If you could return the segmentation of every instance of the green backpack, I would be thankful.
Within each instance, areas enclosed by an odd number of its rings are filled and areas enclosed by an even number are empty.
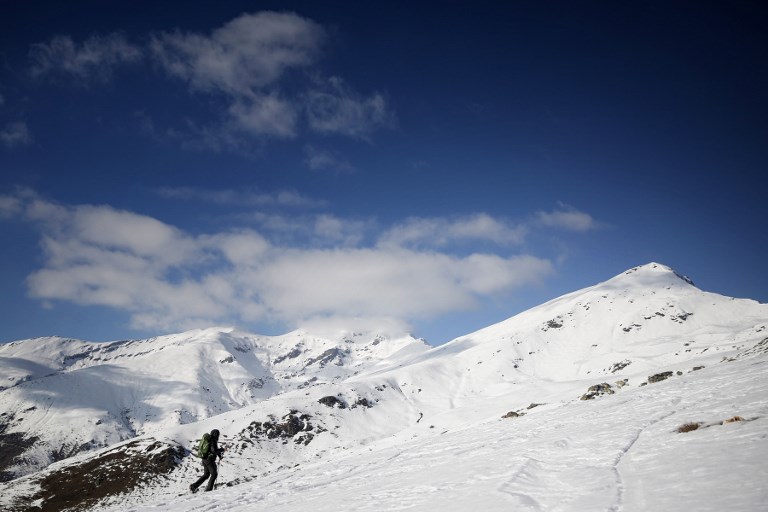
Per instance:
[[[210,434],[206,432],[201,439],[198,446],[198,455],[201,459],[205,459],[209,456],[210,452]]]

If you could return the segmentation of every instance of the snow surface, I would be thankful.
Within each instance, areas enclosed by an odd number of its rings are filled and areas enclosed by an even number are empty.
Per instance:
[[[342,333],[335,339],[319,338],[301,331],[273,337],[252,335],[229,328],[213,328],[143,340],[93,343],[61,338],[41,338],[0,345],[0,359],[8,388],[0,392],[0,410],[13,416],[15,422],[9,432],[23,432],[40,438],[15,469],[20,476],[42,468],[53,462],[52,452],[74,455],[77,451],[105,447],[136,436],[158,433],[175,425],[190,423],[259,402],[284,392],[309,386],[343,381],[357,373],[428,349],[424,342],[410,337],[390,339],[378,334]]]
[[[478,423],[475,414],[466,415],[466,426],[435,435],[415,428],[396,442],[361,448],[260,478],[237,487],[222,487],[208,494],[176,496],[195,475],[194,469],[167,494],[158,493],[149,504],[130,506],[130,500],[124,500],[112,510],[137,511],[249,510],[320,511],[440,510],[445,511],[490,510],[574,511],[721,510],[760,511],[768,506],[768,466],[765,462],[768,452],[768,381],[765,377],[768,359],[742,361],[690,373],[676,379],[593,401],[566,401],[535,409],[522,418],[488,418]],[[222,483],[234,475],[258,473],[262,468],[231,456],[219,466]],[[696,420],[713,425],[690,433],[677,433],[679,425]],[[721,421],[736,415],[755,420],[721,425]],[[499,402],[496,413],[504,402],[515,402],[512,394]]]
[[[191,448],[202,433],[218,427],[228,448],[215,492],[191,495],[184,491],[201,472],[199,461],[188,455],[171,475],[125,495],[110,498],[96,508],[107,510],[375,510],[622,510],[768,510],[768,305],[704,292],[666,266],[649,263],[589,288],[571,293],[495,325],[429,350],[417,339],[392,340],[374,334],[344,335],[332,340],[297,332],[271,339],[230,330],[214,329],[115,345],[105,365],[91,344],[54,339],[55,348],[69,355],[62,360],[43,347],[35,356],[35,339],[0,348],[1,361],[12,359],[16,384],[0,393],[2,408],[33,418],[23,426],[52,445],[80,434],[84,418],[105,418],[124,410],[129,419],[100,430],[125,439],[158,440]],[[279,421],[290,413],[308,415],[314,437],[306,444],[284,439],[251,438],[253,422]],[[33,494],[36,473],[0,485],[0,506]],[[55,471],[99,454],[94,450],[51,465],[39,473]],[[609,383],[611,394],[580,400],[592,385]],[[330,409],[317,400],[333,395],[351,407]],[[258,393],[249,392],[248,379],[264,379]],[[679,426],[697,422],[699,429],[681,434]],[[668,379],[655,383],[649,376],[671,371]],[[204,387],[211,390],[208,402],[196,398]],[[51,400],[59,385],[67,391]],[[352,407],[363,399],[372,407]],[[66,422],[75,422],[75,432],[66,429]],[[722,424],[737,415],[741,420]]]

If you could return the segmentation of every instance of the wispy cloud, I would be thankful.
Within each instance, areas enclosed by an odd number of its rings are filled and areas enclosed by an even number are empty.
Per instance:
[[[122,34],[114,33],[103,36],[95,35],[80,43],[76,43],[70,36],[62,35],[54,37],[50,41],[33,45],[30,51],[29,56],[31,62],[30,71],[33,76],[37,77],[52,76],[60,76],[75,80],[78,85],[85,85],[91,82],[104,82],[110,79],[115,69],[121,65],[140,61],[143,55],[142,48],[129,42]]]
[[[461,243],[471,241],[484,241],[502,245],[516,245],[522,242],[527,232],[527,228],[523,225],[517,225],[494,218],[486,214],[473,215],[451,218],[411,218],[395,226],[383,233],[378,242],[381,247],[444,247],[453,243]]]
[[[393,116],[383,96],[377,93],[366,97],[354,90],[339,77],[320,78],[317,71],[305,76],[307,91],[296,95],[286,94],[283,79],[292,70],[309,70],[314,68],[323,45],[328,36],[323,27],[309,19],[290,13],[263,12],[240,16],[208,35],[192,33],[164,33],[155,35],[151,45],[153,55],[169,75],[185,81],[193,91],[215,94],[228,99],[228,122],[222,129],[239,131],[257,136],[293,137],[297,135],[301,118],[305,115],[310,129],[317,132],[339,134],[365,139],[373,130],[390,122]]]
[[[216,189],[204,189],[189,187],[178,187],[174,188],[162,188],[155,191],[159,196],[171,199],[201,201],[226,206],[253,207],[271,207],[275,206],[299,208],[320,208],[328,205],[324,200],[316,199],[306,196],[294,190],[282,190],[272,193],[259,192],[254,190]]]
[[[294,137],[297,133],[297,128],[299,113],[296,106],[292,102],[280,97],[279,93],[273,93],[260,95],[255,94],[248,98],[235,100],[227,109],[233,123],[230,127],[256,136],[269,135],[280,137]]]
[[[375,93],[367,97],[361,95],[352,89],[340,77],[332,77],[323,81],[318,81],[317,86],[308,92],[306,105],[309,125],[314,131],[330,134],[340,134],[363,139],[367,138],[371,132],[380,127],[388,125],[394,122],[394,115],[390,110],[384,97],[380,93]]]
[[[0,218],[12,218],[18,215],[22,212],[24,205],[24,201],[20,197],[12,195],[0,195]]]
[[[11,148],[30,145],[33,141],[32,136],[27,126],[26,122],[21,121],[8,124],[0,131],[0,142],[8,148]]]
[[[244,14],[213,31],[210,36],[194,33],[161,33],[154,37],[151,48],[160,63],[169,74],[186,81],[194,90],[223,93],[229,96],[239,98],[249,97],[278,82],[289,69],[309,66],[313,63],[326,36],[323,28],[315,22],[292,13],[263,12],[255,14]]]
[[[350,174],[355,172],[355,168],[343,157],[337,151],[321,149],[310,145],[304,148],[305,158],[305,163],[310,169],[320,171],[328,171],[339,174]]]
[[[37,78],[63,77],[82,85],[109,81],[118,67],[145,59],[166,76],[183,83],[190,93],[215,98],[223,108],[207,112],[215,117],[202,116],[170,129],[157,130],[148,113],[144,113],[144,127],[179,140],[187,147],[248,153],[247,147],[270,138],[288,139],[297,137],[304,131],[368,139],[373,131],[391,124],[394,115],[383,95],[377,92],[367,96],[358,92],[338,76],[326,78],[317,66],[329,33],[316,22],[293,13],[265,11],[253,14],[242,14],[209,33],[175,31],[154,33],[148,36],[148,44],[135,44],[119,33],[93,36],[80,43],[65,35],[57,36],[46,42],[33,45],[30,51],[30,73]]]
[[[251,226],[270,239],[274,245],[284,247],[294,247],[298,246],[317,248],[342,247],[354,247],[367,242],[372,237],[371,233],[375,231],[376,223],[374,219],[358,219],[342,218],[328,213],[310,214],[298,214],[290,215],[282,213],[267,213],[260,211],[237,215],[236,219],[245,225]]]
[[[151,51],[156,60],[168,74],[187,83],[191,90],[222,96],[228,100],[229,129],[239,130],[256,136],[267,135],[289,138],[296,135],[300,108],[291,100],[284,98],[280,92],[280,81],[289,70],[303,68],[313,64],[326,36],[323,28],[315,22],[291,13],[262,12],[255,14],[245,14],[225,24],[208,35],[176,32],[155,34],[151,44]]]
[[[508,293],[549,276],[554,271],[550,260],[524,254],[509,256],[476,252],[461,257],[446,251],[396,245],[365,244],[365,234],[374,225],[321,214],[309,228],[332,243],[324,248],[282,242],[265,231],[250,229],[229,230],[196,236],[151,217],[103,206],[57,204],[27,192],[0,196],[0,212],[36,223],[41,232],[43,265],[26,279],[31,296],[43,300],[107,306],[130,314],[135,328],[169,330],[227,322],[246,324],[275,320],[292,327],[320,319],[343,317],[371,318],[397,325],[475,307],[488,297]],[[506,242],[512,235],[508,228],[482,216],[450,221],[431,220],[438,225],[448,227],[457,238],[467,237],[471,225],[486,230],[482,237]]]

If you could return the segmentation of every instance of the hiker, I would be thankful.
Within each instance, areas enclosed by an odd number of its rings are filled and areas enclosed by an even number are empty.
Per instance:
[[[225,449],[218,447],[219,430],[213,429],[210,433],[203,436],[198,447],[198,454],[202,460],[204,470],[204,474],[197,481],[190,485],[190,489],[193,493],[210,477],[207,485],[204,491],[211,491],[217,478],[217,470],[216,457],[222,458]]]

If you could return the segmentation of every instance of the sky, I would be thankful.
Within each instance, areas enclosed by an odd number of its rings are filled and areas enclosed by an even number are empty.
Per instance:
[[[669,265],[707,291],[766,302],[768,298],[765,178],[768,173],[768,9],[759,2],[281,2],[261,1],[177,2],[118,1],[4,2],[0,5],[0,258],[0,341],[55,335],[98,341],[145,337],[216,325],[231,325],[259,334],[281,334],[300,327],[323,331],[375,329],[412,334],[436,345],[499,321],[558,296],[603,281],[631,267],[654,261]]]

